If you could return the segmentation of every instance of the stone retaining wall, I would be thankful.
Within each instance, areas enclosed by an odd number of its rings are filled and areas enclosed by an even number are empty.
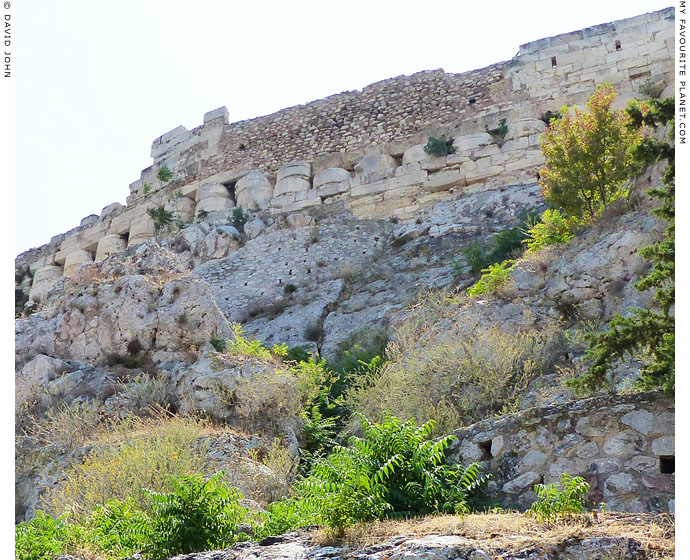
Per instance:
[[[594,502],[605,502],[610,510],[637,512],[673,512],[675,508],[674,491],[675,476],[674,417],[674,399],[659,393],[640,393],[610,397],[599,397],[529,410],[499,418],[486,420],[453,432],[458,439],[451,446],[451,461],[466,463],[482,461],[486,470],[493,475],[490,485],[492,493],[506,507],[528,508],[536,497],[532,487],[536,484],[557,482],[561,473],[583,476],[591,485],[590,499]]]

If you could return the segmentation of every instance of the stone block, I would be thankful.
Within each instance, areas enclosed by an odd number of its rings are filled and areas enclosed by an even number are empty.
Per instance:
[[[652,443],[652,454],[659,456],[675,456],[675,438],[672,436],[665,436],[655,439]]]
[[[256,169],[251,171],[243,177],[238,180],[235,187],[237,205],[250,210],[265,209],[269,207],[270,201],[274,193],[274,189],[272,185],[261,171]]]
[[[93,214],[83,218],[80,222],[80,226],[87,226],[92,224],[99,220],[99,216],[97,215]]]
[[[127,245],[127,242],[123,236],[116,234],[105,235],[99,242],[97,250],[96,252],[95,261],[101,261],[108,257],[116,254],[126,249]]]
[[[354,170],[357,175],[367,176],[377,172],[384,172],[396,168],[397,164],[394,158],[389,155],[383,154],[372,154],[364,157],[355,165]]]
[[[308,162],[301,160],[294,160],[282,165],[279,169],[276,177],[278,182],[287,177],[300,177],[308,180],[311,176],[311,167]]]
[[[119,203],[113,203],[103,208],[100,215],[101,219],[105,219],[110,217],[120,212],[124,209],[123,205]]]
[[[631,475],[627,473],[617,473],[608,477],[604,483],[603,488],[604,497],[614,496],[631,493],[638,487]]]
[[[403,156],[403,165],[414,164],[419,164],[421,169],[434,170],[440,169],[446,166],[446,156],[434,157],[426,153],[423,145],[416,145],[406,150]]]
[[[357,198],[365,196],[383,192],[391,188],[390,183],[391,179],[385,179],[352,187],[350,193],[352,198]]]
[[[149,240],[154,239],[155,236],[153,220],[147,216],[143,216],[132,222],[129,233],[128,243],[128,247],[130,247]]]
[[[454,142],[454,146],[456,147],[456,154],[452,154],[458,156],[467,155],[467,153],[480,147],[489,145],[493,143],[493,139],[491,135],[487,133],[478,133],[476,134],[468,135],[457,137]]]
[[[230,199],[230,192],[223,184],[216,182],[206,182],[201,184],[197,192],[197,202],[209,198],[225,198]]]
[[[235,203],[228,197],[208,197],[199,201],[196,207],[196,215],[198,216],[200,212],[225,212],[235,207]]]
[[[423,188],[429,192],[435,192],[448,190],[452,187],[457,186],[461,187],[465,185],[465,175],[459,170],[449,170],[447,171],[442,171],[429,175],[427,180],[423,184]]]
[[[278,196],[290,193],[297,193],[310,191],[311,186],[310,181],[303,176],[289,175],[277,181],[273,195]]]
[[[224,105],[216,109],[205,113],[203,119],[204,124],[217,120],[218,119],[222,119],[218,122],[228,124],[229,114],[227,109]]]
[[[508,130],[504,139],[507,141],[536,134],[540,134],[546,130],[546,124],[541,120],[537,118],[524,118],[513,122],[507,122]]]
[[[626,425],[631,427],[641,433],[647,435],[652,431],[654,423],[654,415],[646,410],[634,410],[625,415],[621,418],[621,422]]]
[[[318,172],[314,178],[313,185],[318,195],[323,198],[330,197],[347,192],[350,187],[350,174],[347,170],[340,168],[328,168]]]
[[[70,277],[74,277],[79,267],[86,263],[92,263],[94,260],[94,254],[85,250],[79,250],[71,253],[66,257],[64,267],[64,275]]]
[[[490,158],[484,158],[489,160],[489,165],[480,169],[471,170],[467,171],[465,175],[466,183],[469,185],[479,182],[483,181],[488,178],[492,176],[498,175],[504,171],[504,166],[490,166]]]
[[[502,488],[503,492],[510,494],[516,494],[521,492],[526,489],[531,489],[540,479],[540,475],[533,471],[529,471],[522,474],[510,481],[504,484]]]

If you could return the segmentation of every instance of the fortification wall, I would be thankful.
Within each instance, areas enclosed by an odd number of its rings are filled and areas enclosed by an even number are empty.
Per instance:
[[[641,97],[642,85],[671,95],[673,83],[673,8],[527,43],[512,60],[462,74],[428,71],[377,82],[358,92],[347,92],[257,118],[230,124],[225,107],[207,113],[201,126],[189,131],[180,126],[153,141],[151,153],[154,161],[131,186],[127,206],[109,205],[97,216],[86,217],[78,228],[56,237],[48,245],[24,253],[17,258],[18,268],[30,269],[33,276],[18,274],[18,284],[30,289],[34,300],[59,276],[74,274],[81,264],[100,260],[131,245],[154,237],[153,223],[145,210],[160,206],[177,212],[184,221],[227,222],[230,211],[237,205],[268,220],[294,211],[327,213],[330,207],[344,208],[355,218],[414,218],[421,209],[442,200],[462,197],[465,193],[503,185],[533,182],[543,161],[538,146],[539,135],[546,128],[541,115],[564,105],[583,105],[598,83],[610,81],[618,93],[617,105],[622,106],[632,97]],[[432,159],[422,151],[429,135],[454,137],[455,154]],[[486,133],[505,118],[509,130],[503,139]],[[164,166],[175,174],[171,182],[162,186],[155,175]]]

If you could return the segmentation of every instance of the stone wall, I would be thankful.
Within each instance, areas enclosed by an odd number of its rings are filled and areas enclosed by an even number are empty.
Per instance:
[[[519,413],[483,421],[454,432],[458,439],[451,446],[451,461],[465,463],[483,461],[487,470],[494,474],[490,484],[493,495],[507,507],[527,508],[535,499],[534,484],[557,482],[561,473],[584,476],[591,485],[590,499],[594,502],[606,502],[607,509],[637,512],[673,512],[675,507],[674,494],[675,472],[674,421],[674,399],[659,393],[640,393],[611,397],[600,397],[540,408],[533,408]]]
[[[154,237],[153,223],[146,210],[160,205],[184,218],[223,224],[237,205],[268,219],[296,211],[329,213],[330,209],[345,208],[353,217],[413,219],[419,211],[439,201],[500,185],[533,182],[543,161],[537,143],[545,127],[540,116],[565,104],[583,105],[598,83],[609,80],[619,93],[618,106],[622,106],[644,86],[654,88],[663,95],[673,93],[673,8],[655,12],[525,44],[514,59],[460,75],[436,70],[380,81],[359,91],[347,92],[250,120],[228,124],[228,111],[223,107],[207,113],[201,126],[189,131],[181,126],[154,140],[151,152],[154,162],[131,186],[127,207],[113,203],[96,216],[85,217],[78,228],[53,238],[50,244],[27,252],[17,257],[18,287],[37,301],[57,277],[74,274],[81,264],[104,258],[123,249]],[[431,159],[422,149],[431,134],[454,137],[455,154]],[[162,185],[155,175],[163,165],[175,173],[172,182]],[[503,139],[486,133],[505,118],[509,129]]]

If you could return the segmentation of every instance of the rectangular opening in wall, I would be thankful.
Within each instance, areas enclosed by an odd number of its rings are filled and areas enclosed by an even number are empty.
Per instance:
[[[231,199],[234,205],[235,203],[235,206],[237,202],[236,199],[236,185],[237,181],[230,181],[232,182],[222,183],[224,187],[228,190]]]
[[[673,474],[675,471],[675,456],[659,456],[659,467],[660,473],[665,474]]]
[[[553,57],[551,57],[551,63],[553,68],[557,67],[557,60],[555,56]]]
[[[622,49],[621,44],[622,43],[618,40],[616,40],[615,43],[615,47],[617,51],[620,51]]]
[[[492,441],[490,440],[485,442],[479,442],[478,445],[482,453],[481,461],[487,461],[492,458],[491,449]]]

